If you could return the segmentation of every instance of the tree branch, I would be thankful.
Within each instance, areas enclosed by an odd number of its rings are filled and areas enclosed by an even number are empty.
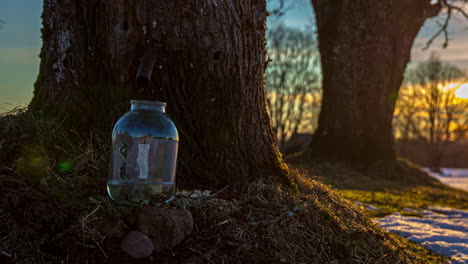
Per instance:
[[[440,0],[437,4],[431,5],[430,2],[427,2],[428,5],[426,13],[428,18],[435,16],[438,14],[441,8],[447,9],[447,16],[444,21],[444,23],[440,25],[440,29],[427,41],[426,46],[422,50],[427,50],[432,43],[440,34],[444,33],[444,39],[443,48],[446,48],[448,45],[448,30],[449,20],[451,19],[452,11],[458,12],[468,20],[468,14],[462,7],[455,5],[447,0]],[[431,10],[434,6],[435,10]],[[463,3],[468,1],[464,0]]]
[[[451,14],[452,9],[448,9],[447,13],[447,17],[445,18],[444,22],[441,26],[439,30],[427,41],[426,45],[423,49],[423,50],[427,50],[435,39],[442,33],[444,33],[444,38],[445,38],[443,46],[443,48],[446,48],[448,44],[448,32],[447,30],[451,16],[452,12]]]
[[[455,10],[456,11],[463,15],[467,20],[468,18],[468,13],[460,7],[458,6],[452,5],[454,4],[450,4],[445,0],[443,0],[444,6],[448,8],[449,9]]]
[[[286,11],[287,11],[288,7],[285,7],[285,1],[287,0],[279,0],[279,7],[275,8],[270,11],[269,10],[269,15],[277,16],[279,17],[283,16]]]

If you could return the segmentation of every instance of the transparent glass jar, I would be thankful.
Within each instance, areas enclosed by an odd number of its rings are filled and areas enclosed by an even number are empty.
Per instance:
[[[143,202],[154,201],[158,202],[167,201],[174,196],[176,163],[178,144],[179,139],[176,127],[165,111],[166,103],[153,101],[131,100],[131,110],[121,117],[116,123],[112,133],[112,149],[110,167],[111,171],[107,183],[108,195],[115,201],[124,202],[122,201]]]

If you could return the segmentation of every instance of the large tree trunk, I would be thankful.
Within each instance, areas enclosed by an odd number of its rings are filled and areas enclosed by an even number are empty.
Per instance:
[[[168,112],[177,125],[181,139],[180,143],[178,169],[178,182],[186,186],[202,185],[206,187],[243,186],[248,182],[263,175],[285,175],[285,169],[276,147],[266,108],[263,84],[263,75],[266,64],[265,55],[265,33],[266,5],[265,0],[238,1],[179,1],[149,0],[131,1],[45,0],[43,15],[43,42],[40,71],[35,87],[35,94],[30,106],[32,110],[41,110],[48,114],[66,113],[74,127],[102,130],[110,134],[111,126],[122,113],[129,108],[129,100],[135,98],[164,101],[168,102]],[[135,84],[136,72],[144,50],[149,47],[155,47],[157,51],[157,60],[149,93],[141,94]]]
[[[316,18],[323,74],[323,98],[318,127],[310,151],[315,155],[323,158],[350,161],[354,163],[370,163],[377,160],[395,159],[391,126],[394,106],[405,68],[410,58],[410,53],[413,41],[426,18],[436,15],[440,9],[440,5],[430,5],[430,0],[390,0],[386,1],[372,0],[312,0]]]

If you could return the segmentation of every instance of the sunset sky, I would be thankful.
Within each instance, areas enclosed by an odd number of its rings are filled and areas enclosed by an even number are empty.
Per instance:
[[[42,1],[36,0],[8,0],[2,2],[0,12],[0,20],[5,21],[0,31],[0,112],[10,109],[17,105],[26,105],[32,97],[33,86],[39,67],[39,60],[38,56],[41,44],[40,34]],[[421,31],[413,47],[412,56],[413,61],[426,60],[432,50],[439,53],[442,60],[450,62],[468,71],[468,22],[460,17],[455,17],[450,28],[450,41],[447,49],[441,49],[443,39],[439,38],[430,49],[425,51],[421,50],[427,40],[437,29],[436,19],[429,21]],[[283,19],[286,25],[297,27],[303,27],[313,22],[313,15],[310,1],[301,0],[289,8]],[[269,8],[273,7],[275,2],[270,1]]]

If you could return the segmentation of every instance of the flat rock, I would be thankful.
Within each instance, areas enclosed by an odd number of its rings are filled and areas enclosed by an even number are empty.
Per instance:
[[[132,257],[138,259],[142,259],[151,256],[154,250],[154,246],[152,240],[145,234],[141,232],[137,231],[130,231],[121,242],[121,249],[126,253]]]
[[[183,241],[193,230],[193,218],[191,212],[185,209],[163,208],[149,206],[136,210],[136,225],[138,230],[147,234],[151,237],[155,248],[155,252],[161,252],[172,248]]]

